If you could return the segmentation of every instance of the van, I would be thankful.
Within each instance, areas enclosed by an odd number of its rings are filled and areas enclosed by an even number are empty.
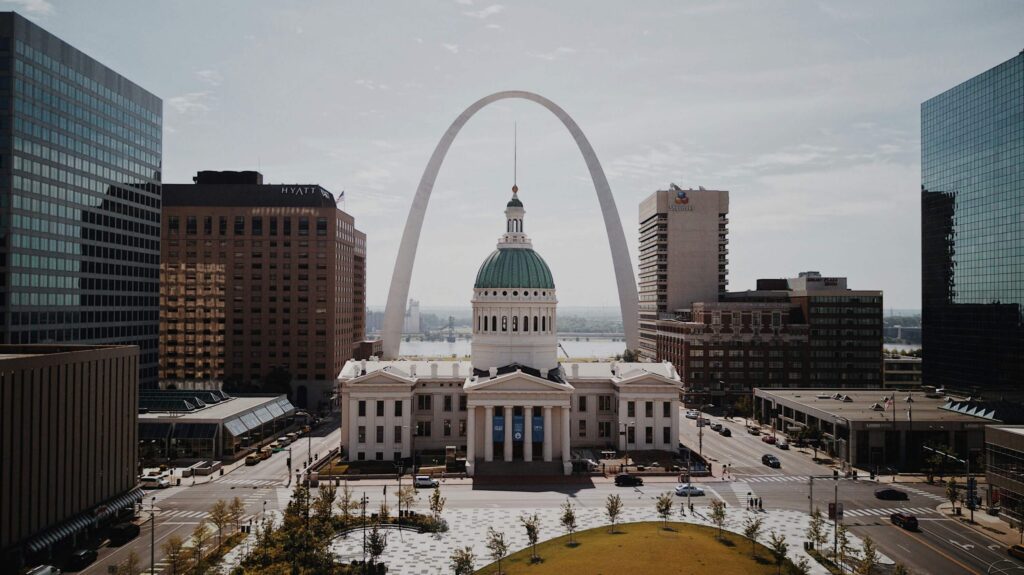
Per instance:
[[[902,528],[911,531],[918,529],[918,521],[916,517],[910,514],[904,513],[893,513],[890,517],[891,523]]]
[[[112,545],[121,545],[133,539],[139,535],[140,531],[140,527],[134,523],[126,522],[115,525],[110,528],[110,533],[109,538]]]
[[[168,480],[162,477],[145,476],[145,477],[140,478],[140,484],[143,489],[161,489],[169,487],[171,486]]]

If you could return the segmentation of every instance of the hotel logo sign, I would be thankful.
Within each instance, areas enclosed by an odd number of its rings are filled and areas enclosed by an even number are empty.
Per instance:
[[[690,199],[684,190],[677,190],[673,202],[669,207],[669,211],[693,211],[693,206],[689,206]]]

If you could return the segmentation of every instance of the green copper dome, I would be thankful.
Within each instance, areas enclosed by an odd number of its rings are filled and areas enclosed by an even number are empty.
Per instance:
[[[496,250],[488,256],[479,269],[474,288],[521,288],[554,289],[553,277],[549,268],[540,255],[532,249],[522,248],[507,248]]]

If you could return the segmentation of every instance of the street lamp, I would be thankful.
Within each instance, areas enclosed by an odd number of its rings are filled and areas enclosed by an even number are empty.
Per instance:
[[[151,497],[151,515],[150,519],[151,525],[151,557],[150,574],[155,575],[156,571],[155,570],[155,505],[156,497]]]
[[[307,468],[312,462],[311,440],[312,438],[312,427],[309,433],[307,433],[308,444],[307,453]],[[302,416],[306,417],[307,423],[308,425],[311,420],[312,415],[305,411],[300,410],[295,412],[295,416]]]

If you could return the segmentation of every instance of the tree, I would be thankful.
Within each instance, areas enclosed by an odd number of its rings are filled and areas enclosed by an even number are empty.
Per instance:
[[[752,551],[752,556],[756,558],[756,544],[762,530],[763,524],[763,519],[749,514],[744,524],[743,535],[751,541]]]
[[[195,573],[203,573],[202,563],[203,557],[203,550],[211,535],[206,519],[202,519],[193,530],[191,536],[191,553],[195,563]]]
[[[341,512],[342,524],[347,525],[351,520],[353,514],[359,509],[359,504],[354,498],[353,493],[346,480],[338,498],[336,505]]]
[[[573,535],[577,527],[577,521],[574,507],[571,502],[567,500],[566,503],[561,506],[562,512],[560,519],[560,523],[564,528],[569,536],[569,543],[571,546],[574,542],[573,539]]]
[[[177,575],[178,571],[181,566],[183,555],[183,550],[184,542],[180,536],[176,535],[171,535],[166,542],[162,544],[161,549],[167,559],[170,563],[171,569],[171,575]]]
[[[379,557],[383,555],[387,545],[387,534],[380,531],[379,522],[374,524],[370,532],[367,536],[367,552],[370,557],[370,561],[371,565],[376,564]]]
[[[400,488],[397,495],[400,507],[407,511],[415,504],[418,498],[418,493],[413,485],[405,485]]]
[[[840,568],[845,570],[845,565],[846,557],[852,552],[852,548],[850,544],[849,535],[846,527],[840,523],[836,529],[836,538],[839,555]]]
[[[312,536],[329,542],[333,538],[335,530],[333,511],[335,505],[336,493],[336,489],[332,486],[328,484],[319,488],[318,496],[312,503],[312,520],[309,527],[313,531]]]
[[[138,575],[140,572],[139,566],[140,564],[140,560],[137,554],[132,549],[124,562],[117,565],[116,572],[117,575]]]
[[[894,567],[892,575],[910,575],[910,571],[908,569],[904,564],[897,562]]]
[[[379,516],[378,521],[382,522],[386,522],[390,515],[390,509],[387,504],[385,500],[382,500],[378,513]]]
[[[816,550],[820,551],[820,547],[827,541],[827,535],[825,531],[825,525],[823,516],[819,508],[816,507],[812,513],[810,522],[806,534],[808,540],[814,544]]]
[[[218,548],[223,542],[223,531],[232,521],[232,517],[227,503],[223,500],[217,500],[211,507],[208,516],[208,520],[217,528],[218,542]]]
[[[735,415],[747,418],[752,417],[752,401],[749,395],[744,394],[737,397],[737,398],[733,403],[732,409]]]
[[[785,536],[777,534],[774,529],[772,530],[769,537],[769,549],[775,561],[777,568],[777,573],[781,574],[781,567],[785,559],[788,552],[788,545]]]
[[[471,547],[468,546],[461,549],[456,549],[452,554],[450,558],[454,575],[471,575],[474,571],[475,556]]]
[[[959,489],[956,479],[951,477],[946,483],[945,492],[945,496],[950,502],[955,512],[957,502],[960,498]]]
[[[617,521],[621,515],[623,507],[621,497],[617,494],[610,494],[607,498],[605,507],[605,511],[611,524],[611,533],[615,534],[615,528]]]
[[[486,544],[492,559],[497,562],[498,569],[497,574],[501,575],[501,561],[508,552],[508,545],[503,532],[499,532],[493,529],[494,528],[489,526]]]
[[[536,548],[539,538],[540,523],[538,515],[536,513],[531,516],[520,516],[519,520],[525,529],[529,543],[531,547],[531,561],[535,562],[539,560],[539,557],[536,552]]]
[[[439,486],[434,488],[429,500],[429,507],[435,522],[439,522],[446,502],[446,498],[442,497]]]
[[[726,519],[726,507],[724,502],[716,499],[710,503],[710,517],[712,522],[718,529],[718,538],[722,539],[722,532]]]
[[[237,496],[232,499],[229,505],[229,510],[231,519],[235,526],[236,531],[239,530],[241,520],[245,512],[245,506],[241,499]]]
[[[788,571],[790,575],[810,575],[811,567],[806,557],[800,557],[797,561],[791,562]]]
[[[626,348],[621,356],[622,361],[626,363],[632,363],[638,361],[638,353],[637,351]]]
[[[659,496],[656,501],[656,512],[663,520],[663,527],[667,528],[667,522],[668,518],[672,512],[674,500],[672,493],[666,492]]]
[[[863,540],[861,559],[856,571],[856,575],[871,575],[875,567],[878,563],[878,555],[876,547],[873,541],[869,536],[865,536]]]

